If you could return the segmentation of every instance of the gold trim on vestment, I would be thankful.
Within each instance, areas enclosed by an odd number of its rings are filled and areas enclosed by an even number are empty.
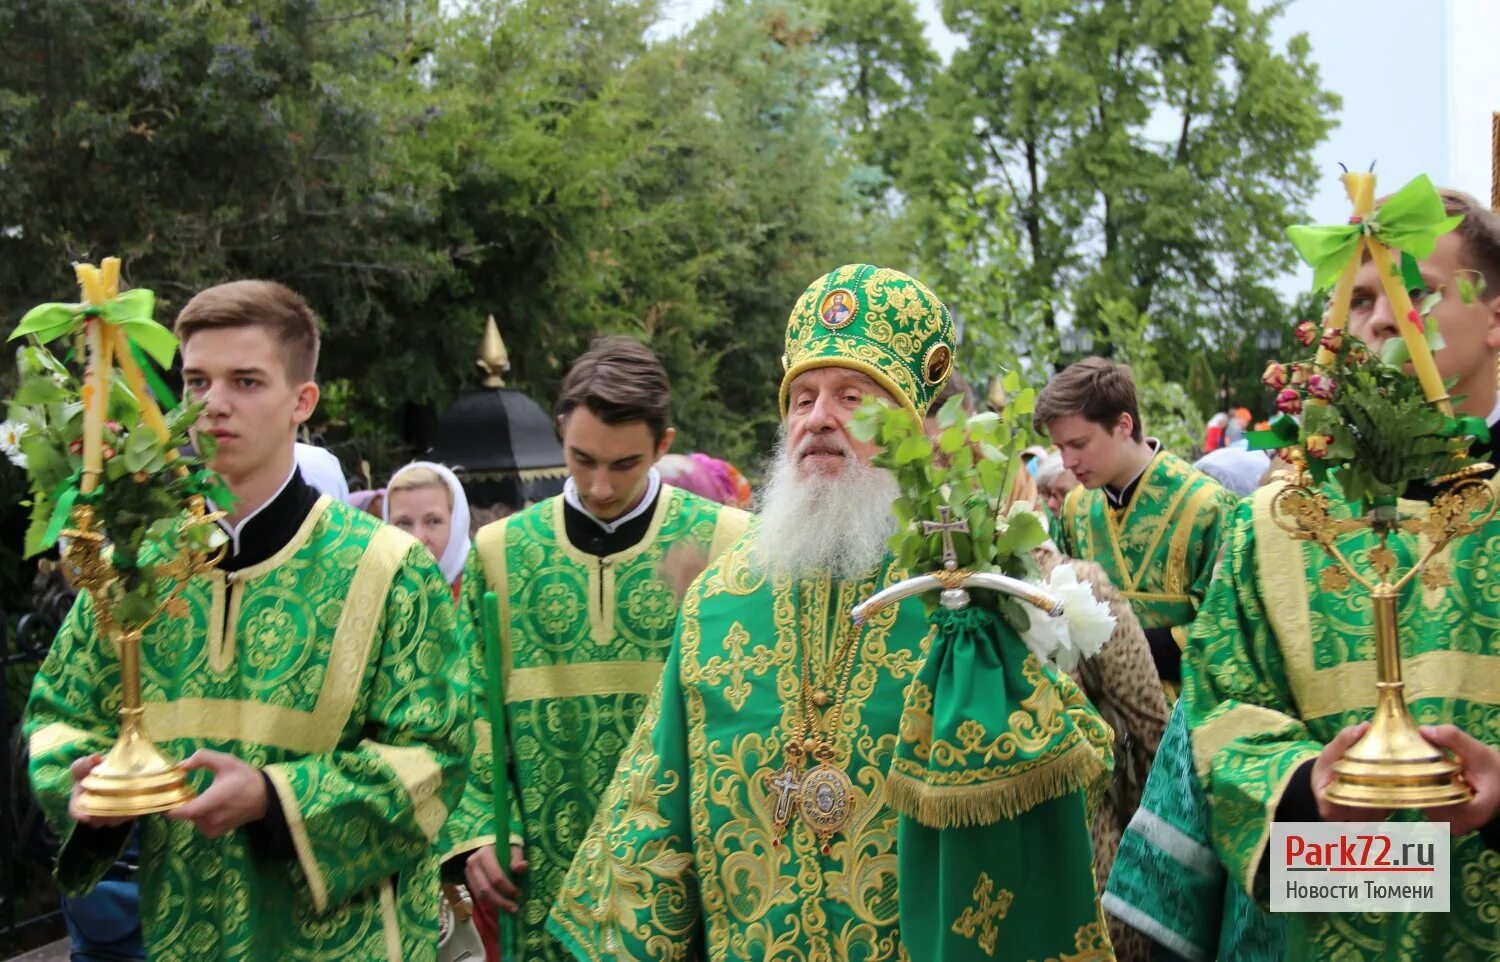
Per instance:
[[[1273,788],[1264,808],[1265,817],[1261,821],[1261,829],[1258,840],[1246,865],[1245,876],[1239,880],[1244,892],[1253,899],[1256,897],[1255,882],[1259,867],[1271,839],[1274,817],[1287,788],[1299,769],[1309,760],[1316,759],[1320,753],[1316,750],[1310,748],[1295,755],[1295,763],[1287,767],[1285,775]]]
[[[402,947],[401,935],[394,890],[391,880],[387,878],[382,880],[379,887],[379,903],[388,959],[392,962],[402,962],[404,957]]]
[[[1239,702],[1227,710],[1201,723],[1190,732],[1190,739],[1195,765],[1200,777],[1207,777],[1214,756],[1232,742],[1247,735],[1271,734],[1280,729],[1296,726],[1297,720],[1283,713],[1261,706]]]
[[[650,695],[661,677],[663,661],[609,661],[599,662],[569,663],[513,669],[508,679],[505,695],[507,704],[543,699],[570,698],[621,694]]]
[[[217,673],[223,673],[231,662],[231,654],[227,649],[232,648],[233,626],[229,625],[226,610],[229,583],[223,578],[213,578],[210,586],[211,596],[208,630],[208,663],[211,670]]]
[[[1178,519],[1169,545],[1165,581],[1165,590],[1169,594],[1187,597],[1184,592],[1187,587],[1187,554],[1197,527],[1196,523],[1206,503],[1216,496],[1214,488],[1207,484],[1200,484],[1183,507],[1183,516]]]
[[[366,739],[360,744],[372,751],[391,767],[412,801],[414,818],[421,830],[430,842],[435,840],[448,818],[448,809],[437,795],[437,790],[443,783],[443,772],[432,752],[425,747],[413,746],[402,747],[389,745]]]
[[[1134,571],[1128,566],[1121,545],[1121,537],[1126,522],[1158,467],[1157,460],[1165,457],[1165,452],[1159,450],[1152,463],[1141,477],[1126,508],[1117,519],[1107,503],[1105,507],[1105,521],[1114,554],[1121,571],[1127,576],[1126,589],[1131,592],[1140,591],[1142,581],[1153,566],[1153,559],[1162,541],[1178,516],[1179,510],[1189,493],[1191,477],[1186,478],[1173,495],[1168,504],[1158,517],[1159,522],[1150,542],[1140,556],[1140,561]]]
[[[510,633],[511,618],[510,611],[510,600],[507,582],[507,551],[506,540],[509,518],[506,517],[483,527],[474,536],[474,547],[478,555],[489,587],[495,591],[499,605],[498,620],[501,648],[501,663],[502,677],[507,674],[513,662]],[[477,643],[483,646],[486,642],[481,631],[476,631]],[[489,684],[503,683],[504,677],[500,680],[489,679]],[[487,658],[482,660],[487,667]]]
[[[109,736],[79,729],[61,722],[53,722],[41,727],[32,733],[28,741],[28,756],[33,759],[40,758],[62,746],[81,741],[96,741],[107,747],[110,741]]]
[[[1125,599],[1146,601],[1191,603],[1194,599],[1188,594],[1174,594],[1162,592],[1138,591],[1119,591],[1120,596]]]
[[[267,559],[233,573],[236,581],[243,582],[268,573],[283,565],[297,553],[311,537],[318,522],[326,510],[334,503],[328,495],[320,495],[292,538],[279,550]],[[229,572],[215,568],[208,571],[208,576],[222,582],[228,579]]]
[[[1377,696],[1375,659],[1348,661],[1327,668],[1317,669],[1311,645],[1312,634],[1307,564],[1302,542],[1293,539],[1274,522],[1270,506],[1286,482],[1264,486],[1253,495],[1256,566],[1263,606],[1285,662],[1289,684],[1301,718],[1314,719],[1375,706]],[[1500,704],[1500,660],[1496,656],[1437,649],[1402,659],[1405,698],[1409,702],[1424,698],[1458,698],[1481,704]],[[1423,504],[1402,500],[1402,513],[1419,514],[1426,512]],[[1500,492],[1500,478],[1489,483]]]
[[[272,746],[306,754],[323,754],[335,749],[357,700],[377,630],[385,613],[385,600],[397,571],[416,540],[395,527],[383,526],[373,534],[351,582],[329,653],[326,671],[314,708],[309,712],[250,699],[185,698],[144,703],[146,725],[159,741],[176,739],[235,740]]]
[[[493,846],[496,842],[496,834],[492,833],[487,834],[468,839],[451,846],[443,856],[445,862],[456,856],[477,850],[487,845]]]
[[[1004,765],[950,772],[935,772],[905,758],[896,758],[886,779],[885,800],[895,809],[927,827],[940,829],[990,824],[1015,817],[1044,802],[1075,792],[1085,791],[1108,767],[1096,748],[1080,732],[1079,739],[1059,753],[1030,760],[1021,771],[1009,775]],[[932,784],[936,775],[980,784]]]
[[[632,560],[655,545],[677,489],[662,482],[647,531],[637,543],[617,553],[601,557],[585,553],[572,544],[566,533],[565,500],[561,495],[554,498],[552,523],[554,537],[563,554],[588,572],[588,595],[587,602],[592,639],[599,645],[608,645],[615,638],[614,623],[617,604],[615,582],[617,566]]]
[[[714,534],[710,544],[708,560],[704,570],[711,566],[730,548],[737,544],[749,528],[751,516],[747,511],[727,506],[718,511]]]
[[[298,860],[303,870],[316,913],[323,914],[329,910],[329,898],[326,880],[316,859],[302,816],[300,805],[289,779],[279,767],[273,764],[262,769],[276,791]]]

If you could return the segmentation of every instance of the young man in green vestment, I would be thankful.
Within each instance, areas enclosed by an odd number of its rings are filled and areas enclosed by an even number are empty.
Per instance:
[[[1174,696],[1181,678],[1181,650],[1208,587],[1219,548],[1222,524],[1237,499],[1219,484],[1144,434],[1133,379],[1127,367],[1095,356],[1073,364],[1053,378],[1037,397],[1033,418],[1037,431],[1048,433],[1079,484],[1064,500],[1058,528],[1059,546],[1066,555],[1099,563],[1131,604],[1145,632],[1164,687]]]
[[[1364,731],[1376,698],[1370,602],[1357,585],[1334,591],[1317,577],[1329,562],[1317,547],[1292,540],[1271,516],[1271,503],[1282,487],[1275,482],[1240,504],[1228,530],[1226,558],[1193,631],[1187,655],[1184,696],[1196,763],[1211,803],[1208,827],[1233,884],[1265,903],[1269,870],[1264,856],[1274,821],[1379,821],[1387,812],[1336,805],[1325,797],[1332,766]],[[1448,547],[1445,560],[1452,583],[1445,587],[1413,584],[1398,601],[1406,701],[1433,741],[1456,752],[1476,796],[1462,807],[1427,810],[1427,820],[1448,822],[1455,837],[1451,857],[1451,910],[1446,913],[1295,914],[1291,918],[1286,957],[1297,959],[1480,960],[1500,955],[1500,919],[1493,894],[1500,883],[1500,687],[1499,601],[1493,588],[1494,559],[1500,548],[1500,521],[1494,520]],[[1445,209],[1465,218],[1418,266],[1425,289],[1443,294],[1429,321],[1440,325],[1446,344],[1435,356],[1441,375],[1458,380],[1452,391],[1461,412],[1500,426],[1496,365],[1500,350],[1500,217],[1460,192],[1441,191]],[[1355,279],[1350,331],[1376,349],[1396,334],[1395,320],[1374,265],[1366,261]],[[1399,536],[1390,542],[1401,571],[1414,561],[1414,539]],[[1346,553],[1369,550],[1370,538],[1341,541]],[[1493,444],[1477,444],[1470,452],[1493,462]],[[1402,513],[1423,514],[1427,505],[1406,500]]]
[[[148,953],[153,960],[434,960],[440,899],[434,843],[460,793],[472,740],[464,662],[456,645],[449,589],[427,550],[409,536],[312,490],[294,466],[294,436],[316,407],[317,320],[302,299],[277,283],[242,280],[207,290],[190,300],[177,319],[186,389],[207,404],[195,431],[219,442],[214,464],[236,498],[225,521],[228,551],[219,568],[189,582],[186,617],[161,620],[147,630],[141,652],[145,720],[152,735],[190,771],[199,796],[164,815],[124,821],[87,816],[76,808],[77,783],[94,768],[116,729],[120,671],[111,641],[97,636],[90,597],[81,595],[37,676],[27,710],[32,782],[39,800],[64,837],[56,872],[66,892],[86,892],[112,866],[139,821],[143,926]]]
[[[552,909],[549,928],[577,960],[894,960],[905,957],[900,912],[901,885],[939,886],[937,878],[898,879],[898,814],[886,801],[887,773],[901,740],[904,693],[923,664],[930,627],[922,601],[913,597],[856,626],[850,609],[906,576],[888,553],[898,487],[891,473],[870,465],[876,447],[849,434],[850,419],[871,395],[898,404],[918,425],[954,364],[953,325],[948,311],[927,288],[904,274],[868,265],[848,265],[814,282],[795,304],[789,324],[780,397],[784,429],[761,496],[758,524],[689,588],[666,669]],[[1013,893],[987,888],[970,877],[957,883],[976,900],[957,925],[990,952],[1039,920],[1006,915]],[[1049,922],[1067,930],[1065,950],[1090,959],[1112,958],[1090,877],[1085,898],[1051,906]],[[1047,842],[996,855],[1039,876],[1046,872]],[[1066,711],[1085,711],[1081,698]]]
[[[496,909],[518,914],[520,958],[529,962],[567,957],[545,928],[547,913],[668,655],[682,592],[704,567],[745,533],[750,515],[663,484],[653,466],[672,444],[668,375],[648,348],[627,337],[603,338],[573,364],[563,383],[557,408],[569,476],[563,493],[478,531],[463,581],[459,633],[469,654],[478,736],[464,799],[446,829],[447,857],[462,856],[469,888],[481,907],[475,918],[488,942]],[[479,610],[487,590],[498,596],[513,819],[508,832],[495,826],[488,684]],[[502,868],[496,855],[497,839],[508,839],[508,866]]]

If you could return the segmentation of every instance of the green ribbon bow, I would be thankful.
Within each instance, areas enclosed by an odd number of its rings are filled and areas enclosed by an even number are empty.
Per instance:
[[[58,542],[64,526],[70,517],[74,505],[81,493],[82,471],[78,470],[59,483],[47,497],[53,504],[52,512],[40,546],[40,551],[48,550]]]
[[[120,294],[101,305],[89,306],[78,304],[51,303],[41,304],[27,312],[8,340],[34,335],[44,343],[76,333],[89,317],[99,316],[107,323],[121,327],[131,343],[139,345],[146,354],[164,368],[170,368],[179,341],[172,332],[153,319],[154,293],[147,289],[133,289]]]
[[[1483,418],[1475,416],[1462,416],[1447,419],[1442,432],[1444,436],[1450,438],[1469,437],[1481,444],[1489,443],[1491,436],[1487,422]]]
[[[1419,175],[1391,196],[1364,221],[1342,225],[1320,226],[1299,225],[1288,228],[1288,236],[1302,257],[1314,270],[1314,291],[1332,288],[1340,274],[1356,254],[1361,236],[1371,234],[1386,247],[1396,249],[1419,260],[1431,256],[1438,238],[1462,222],[1462,215],[1447,216],[1440,196],[1427,175]]]
[[[1294,418],[1285,414],[1280,414],[1271,421],[1267,429],[1249,432],[1245,435],[1250,450],[1278,450],[1295,445],[1299,437],[1300,426]]]
[[[154,397],[164,413],[170,413],[178,407],[179,399],[158,371],[157,367],[135,341],[131,341],[129,345],[131,352],[142,372]]]

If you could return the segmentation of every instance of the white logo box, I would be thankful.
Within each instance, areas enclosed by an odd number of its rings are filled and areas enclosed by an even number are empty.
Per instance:
[[[1450,905],[1450,867],[1452,840],[1446,823],[1274,822],[1271,841],[1266,854],[1270,868],[1270,907],[1273,912],[1448,912]]]

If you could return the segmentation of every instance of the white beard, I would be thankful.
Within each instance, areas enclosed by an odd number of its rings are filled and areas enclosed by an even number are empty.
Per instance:
[[[789,450],[784,436],[779,439],[759,499],[760,528],[757,540],[757,556],[771,571],[803,578],[829,572],[836,579],[853,579],[874,571],[887,558],[889,538],[897,532],[891,507],[901,491],[895,479],[887,470],[863,463],[839,441],[808,436],[800,446],[801,453],[814,446],[842,448],[848,459],[841,475],[832,478],[814,472],[805,478],[798,474],[798,456]]]

